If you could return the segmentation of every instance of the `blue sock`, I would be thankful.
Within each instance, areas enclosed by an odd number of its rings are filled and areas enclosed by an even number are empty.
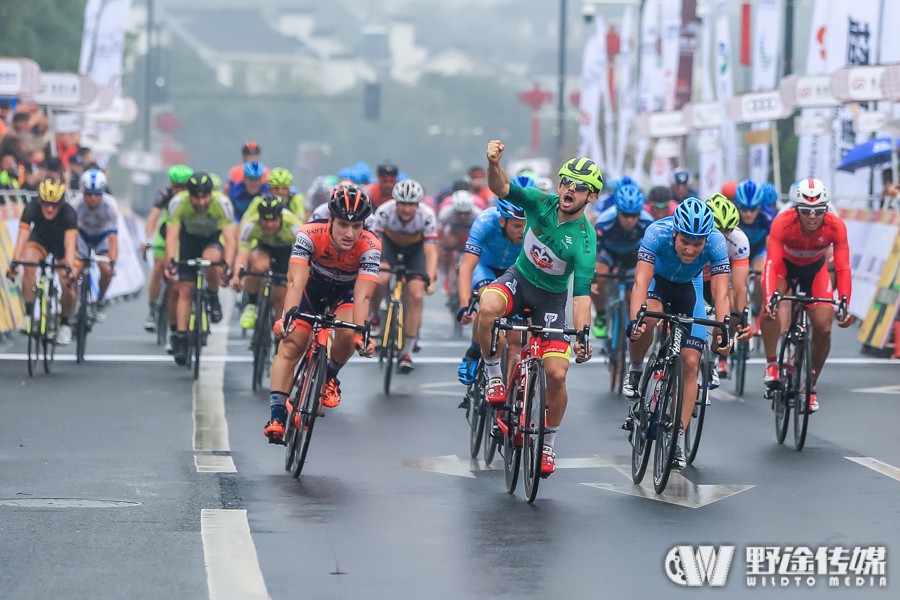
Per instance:
[[[271,420],[277,420],[284,424],[287,416],[287,412],[285,404],[288,396],[286,393],[273,391],[270,394]]]

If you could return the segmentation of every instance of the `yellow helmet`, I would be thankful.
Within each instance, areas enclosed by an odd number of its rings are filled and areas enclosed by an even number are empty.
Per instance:
[[[40,200],[46,202],[58,203],[64,198],[66,190],[66,185],[52,178],[47,178],[42,181],[39,186],[38,192]]]

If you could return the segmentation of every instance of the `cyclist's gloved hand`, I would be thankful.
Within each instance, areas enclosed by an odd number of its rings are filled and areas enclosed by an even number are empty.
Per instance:
[[[364,335],[361,333],[356,333],[354,337],[354,347],[361,356],[368,357],[373,357],[375,350],[375,346],[374,341],[370,338],[366,347],[364,344]]]
[[[293,330],[293,323],[300,311],[297,305],[286,312],[283,318],[276,321],[273,327],[273,333],[280,339],[284,338],[287,335]]]
[[[473,320],[475,311],[470,314],[467,306],[463,307],[460,307],[456,315],[456,321],[463,325],[469,324]]]
[[[742,326],[740,324],[737,329],[738,333],[738,339],[743,340],[748,340],[753,334],[753,329],[752,324],[748,323]]]
[[[626,329],[626,333],[627,337],[633,341],[637,340],[646,329],[646,324],[641,323],[640,327],[637,327],[637,319],[633,319],[628,322]]]

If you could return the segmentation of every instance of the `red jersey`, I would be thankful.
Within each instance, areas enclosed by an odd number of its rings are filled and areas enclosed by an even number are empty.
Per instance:
[[[300,227],[290,261],[310,265],[310,276],[330,285],[352,285],[357,278],[378,281],[380,269],[381,241],[369,231],[364,230],[352,249],[342,253],[337,252],[332,243],[329,223],[311,223]]]
[[[850,256],[846,225],[838,215],[830,212],[826,213],[822,226],[810,235],[802,231],[799,218],[795,210],[788,210],[778,214],[773,221],[768,239],[767,252],[766,272],[779,267],[786,261],[798,266],[808,266],[824,258],[828,248],[833,245],[835,269],[839,296],[846,296],[849,302],[851,291],[851,274],[849,260]],[[765,298],[771,297],[777,286],[777,277],[763,277]]]
[[[376,182],[366,186],[365,190],[370,199],[375,210],[383,204],[393,199],[392,194],[388,193],[386,196],[382,197],[380,185]]]
[[[229,174],[229,179],[230,183],[235,184],[240,182],[243,180],[244,172],[244,162],[231,168]],[[268,177],[270,169],[268,168],[264,168],[264,174],[262,180],[265,183]]]

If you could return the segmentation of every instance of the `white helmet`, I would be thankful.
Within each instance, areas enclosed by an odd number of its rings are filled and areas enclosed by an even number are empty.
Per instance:
[[[101,194],[105,193],[107,186],[107,179],[104,173],[97,169],[90,169],[82,174],[80,181],[80,187],[84,193],[92,194]]]
[[[395,184],[392,191],[392,197],[397,203],[412,204],[417,204],[424,198],[424,191],[421,185],[417,181],[410,179],[406,179]]]
[[[451,197],[451,202],[454,212],[467,213],[471,212],[474,206],[474,200],[472,194],[466,190],[460,190],[453,193]]]
[[[810,178],[800,180],[796,185],[794,200],[795,207],[820,207],[825,206],[829,203],[828,193],[826,187],[822,181],[817,179]]]

